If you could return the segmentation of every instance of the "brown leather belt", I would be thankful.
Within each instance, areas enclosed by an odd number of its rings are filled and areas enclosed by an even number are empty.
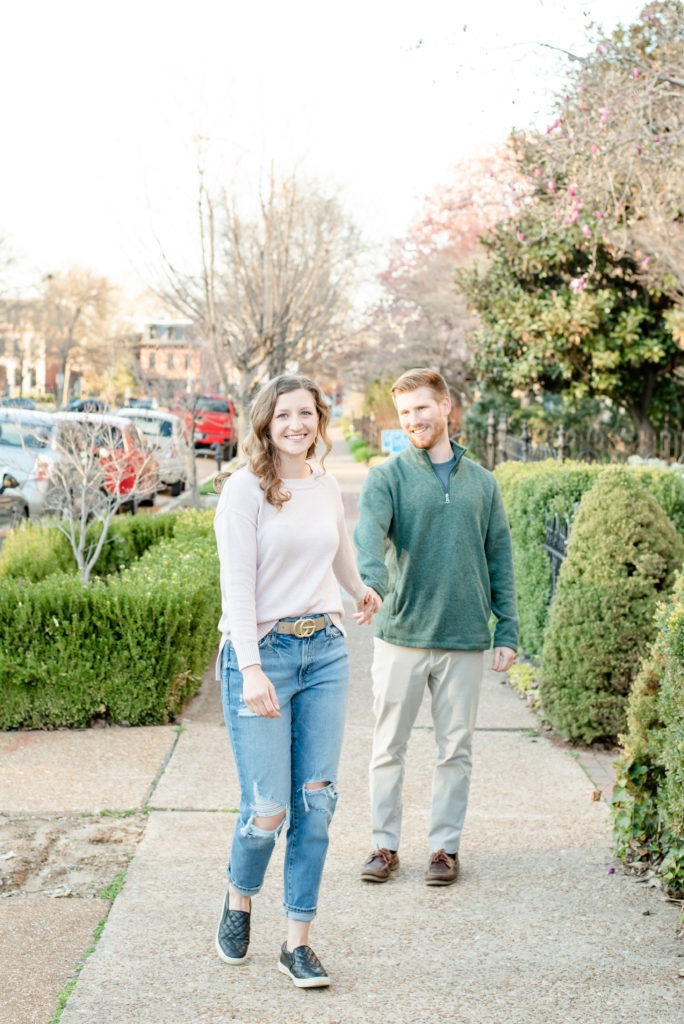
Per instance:
[[[314,633],[324,628],[328,624],[329,618],[326,614],[315,617],[303,617],[293,621],[279,620],[276,625],[275,633],[286,635],[293,635],[298,638],[305,638],[309,637]]]

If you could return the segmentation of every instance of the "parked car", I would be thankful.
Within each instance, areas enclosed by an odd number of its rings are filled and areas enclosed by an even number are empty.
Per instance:
[[[217,444],[221,446],[223,458],[227,461],[233,458],[237,451],[238,430],[237,425],[237,413],[231,397],[211,394],[177,396],[173,411],[182,416],[193,435],[195,448],[203,449],[214,448]]]
[[[61,411],[74,412],[99,413],[106,413],[109,407],[107,402],[96,397],[86,397],[84,398],[74,398],[67,406],[63,407]]]
[[[155,456],[142,433],[134,422],[126,418],[113,415],[82,412],[61,412],[54,415],[56,426],[55,448],[59,451],[74,447],[74,431],[69,432],[74,425],[80,428],[77,444],[84,438],[98,456],[100,465],[104,472],[104,488],[109,494],[126,499],[125,506],[134,510],[137,505],[142,503],[153,504],[160,485],[159,465]]]
[[[157,461],[136,425],[127,419],[95,414],[66,412],[51,414],[29,410],[0,408],[0,465],[15,478],[18,487],[11,488],[23,501],[31,517],[41,516],[46,510],[50,489],[60,472],[59,465],[68,457],[64,454],[70,424],[93,426],[87,433],[87,442],[97,453],[103,473],[102,489],[112,495],[127,499],[122,504],[132,509],[143,501],[153,503],[159,484],[159,469]]]
[[[6,397],[0,398],[0,407],[19,408],[34,410],[36,407],[35,402],[28,397],[18,396],[16,397]]]
[[[151,398],[130,398],[122,408],[154,409],[158,408],[156,401]]]
[[[54,464],[59,457],[55,444],[55,418],[52,414],[20,408],[0,408],[0,466],[15,478],[18,486],[11,489],[20,496],[32,517],[42,514]]]
[[[28,504],[18,491],[19,483],[10,471],[5,467],[0,467],[0,532],[4,533],[6,529],[15,527],[21,524],[29,515]]]
[[[171,496],[177,496],[185,489],[192,473],[193,451],[192,438],[184,419],[170,412],[144,408],[127,406],[119,409],[115,415],[133,421],[144,435],[158,462],[161,486],[168,489]]]

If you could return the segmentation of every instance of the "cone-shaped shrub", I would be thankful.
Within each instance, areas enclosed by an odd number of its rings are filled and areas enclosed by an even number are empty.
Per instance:
[[[641,661],[656,634],[654,617],[658,601],[669,597],[684,554],[683,543],[662,508],[627,469],[612,468],[603,472],[592,489],[583,498],[572,531],[568,553],[561,570],[556,595],[551,608],[542,657],[541,703],[547,719],[557,731],[573,741],[588,743],[599,739],[614,740],[625,727],[625,702]]]

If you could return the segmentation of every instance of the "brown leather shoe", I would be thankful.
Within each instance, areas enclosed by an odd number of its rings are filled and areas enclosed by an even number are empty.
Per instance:
[[[364,863],[361,873],[361,879],[365,881],[374,882],[385,882],[389,879],[392,872],[397,870],[399,866],[399,858],[397,853],[384,848],[379,848],[371,853]]]
[[[458,852],[452,857],[442,849],[431,855],[427,871],[424,877],[426,884],[443,886],[452,884],[457,881],[459,873],[459,863]]]

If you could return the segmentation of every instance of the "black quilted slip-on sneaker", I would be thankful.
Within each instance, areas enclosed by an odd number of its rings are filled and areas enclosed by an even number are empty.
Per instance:
[[[329,978],[317,956],[309,946],[300,946],[289,952],[285,944],[282,945],[278,967],[281,972],[289,976],[295,985],[300,988],[326,987],[330,984]]]
[[[229,893],[226,892],[221,915],[216,935],[216,949],[221,959],[229,964],[240,964],[245,961],[250,939],[250,920],[251,916],[250,912],[238,911],[229,909]]]

